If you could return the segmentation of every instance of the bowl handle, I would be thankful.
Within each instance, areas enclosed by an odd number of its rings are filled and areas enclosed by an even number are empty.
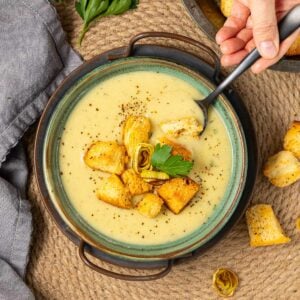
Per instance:
[[[198,48],[212,58],[214,65],[214,73],[213,77],[216,82],[220,81],[219,80],[219,76],[221,68],[220,61],[217,53],[213,50],[204,44],[198,41],[188,37],[174,33],[164,32],[143,32],[136,35],[131,38],[127,47],[126,48],[124,53],[116,54],[112,54],[108,56],[108,60],[113,60],[128,57],[132,55],[134,46],[137,41],[147,38],[151,37],[166,38],[178,40],[194,46]]]
[[[117,279],[129,281],[146,281],[155,280],[161,278],[165,276],[171,271],[173,264],[173,260],[169,260],[167,265],[163,270],[158,273],[146,275],[130,275],[118,273],[108,270],[105,269],[95,264],[88,259],[85,253],[85,246],[88,244],[84,241],[82,240],[80,241],[79,250],[79,255],[81,259],[84,263],[86,265],[95,271],[107,276]]]

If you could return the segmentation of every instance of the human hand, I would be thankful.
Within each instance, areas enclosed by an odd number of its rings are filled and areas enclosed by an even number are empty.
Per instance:
[[[300,3],[300,0],[234,0],[230,17],[226,21],[224,25],[219,31],[216,36],[216,40],[220,47],[222,54],[221,62],[223,66],[231,66],[237,64],[256,46],[262,57],[251,68],[254,73],[259,73],[280,60],[284,55],[296,39],[300,31],[296,31],[279,45],[279,37],[277,24],[277,20],[281,19],[291,8]]]

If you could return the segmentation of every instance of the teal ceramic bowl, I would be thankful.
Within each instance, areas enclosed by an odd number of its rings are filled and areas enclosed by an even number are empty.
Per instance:
[[[39,188],[46,206],[62,232],[79,246],[79,254],[85,264],[103,274],[124,280],[150,280],[160,278],[168,273],[174,263],[199,255],[216,243],[230,230],[243,214],[249,201],[254,185],[257,169],[257,154],[254,130],[247,110],[242,101],[231,89],[227,89],[213,106],[225,124],[231,144],[232,158],[231,176],[225,195],[206,223],[200,226],[193,232],[177,240],[154,245],[144,245],[132,244],[115,240],[89,225],[72,204],[65,191],[59,172],[59,137],[70,114],[85,94],[96,85],[116,75],[143,70],[163,72],[179,78],[189,83],[205,96],[214,88],[218,81],[220,67],[216,54],[212,56],[215,62],[215,69],[202,59],[185,51],[170,47],[151,45],[133,45],[138,40],[145,37],[166,37],[173,38],[190,43],[199,47],[202,51],[209,53],[208,49],[200,43],[182,36],[166,33],[144,33],[132,38],[128,47],[114,49],[100,55],[85,63],[71,74],[65,80],[52,96],[40,120],[35,143],[35,171]],[[153,275],[137,276],[130,276],[109,271],[97,266],[86,257],[85,251],[105,261],[125,267],[129,267],[145,269],[164,267],[163,271]]]
[[[213,107],[218,113],[224,123],[231,142],[232,160],[231,175],[228,186],[223,198],[206,223],[199,227],[194,232],[175,241],[158,245],[142,245],[125,243],[115,240],[92,227],[87,222],[74,207],[65,190],[61,179],[59,162],[60,138],[69,116],[85,94],[98,84],[112,77],[137,71],[147,71],[165,73],[183,80],[190,84],[205,96],[212,90],[213,86],[203,77],[188,69],[173,63],[152,58],[141,58],[129,57],[98,67],[86,74],[71,87],[60,100],[49,121],[47,130],[45,134],[43,152],[43,174],[51,200],[67,224],[75,231],[88,243],[103,250],[120,255],[129,259],[140,260],[155,259],[180,256],[198,248],[210,240],[227,222],[233,214],[241,196],[245,183],[247,171],[247,154],[245,138],[241,125],[232,107],[225,97],[221,96]]]

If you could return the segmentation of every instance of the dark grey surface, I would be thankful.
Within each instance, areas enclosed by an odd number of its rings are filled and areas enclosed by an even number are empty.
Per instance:
[[[31,221],[30,205],[26,199],[26,186],[28,173],[25,153],[19,141],[26,130],[41,114],[49,97],[66,75],[81,63],[81,59],[68,45],[54,9],[47,0],[0,0],[0,64],[1,68],[0,85],[0,300],[13,299],[33,299],[34,297],[22,280],[24,276],[28,259],[28,255],[32,226]]]

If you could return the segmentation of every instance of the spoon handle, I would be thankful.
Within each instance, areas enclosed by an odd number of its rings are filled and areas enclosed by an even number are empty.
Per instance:
[[[215,100],[217,96],[221,94],[225,88],[229,85],[238,77],[243,73],[251,66],[261,57],[258,50],[255,47],[242,61],[218,86],[213,92],[200,102],[207,107]],[[279,31],[279,39],[281,43],[284,40],[295,31],[300,27],[300,5],[298,5],[288,12],[288,13],[280,22],[278,25]]]

